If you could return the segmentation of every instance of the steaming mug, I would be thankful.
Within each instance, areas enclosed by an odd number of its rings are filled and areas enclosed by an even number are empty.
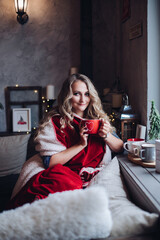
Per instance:
[[[140,158],[143,160],[141,161],[148,162],[154,162],[155,160],[155,154],[156,156],[155,148],[155,144],[145,143],[147,144],[142,144],[142,149],[140,151]]]
[[[129,152],[133,154],[134,154],[134,147],[133,147],[135,143],[139,145],[143,145],[141,144],[145,143],[145,140],[140,138],[130,138],[132,139],[128,139],[127,142],[124,143],[124,149]]]

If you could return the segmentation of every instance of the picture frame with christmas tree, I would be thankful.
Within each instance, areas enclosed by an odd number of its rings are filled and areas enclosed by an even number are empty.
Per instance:
[[[13,124],[13,132],[30,132],[31,130],[31,109],[29,108],[14,108],[13,110],[12,108]]]

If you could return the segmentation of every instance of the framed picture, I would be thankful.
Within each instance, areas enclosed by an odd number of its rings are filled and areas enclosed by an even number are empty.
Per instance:
[[[142,36],[142,22],[140,22],[135,25],[130,27],[129,32],[129,39],[132,40],[132,39],[137,38]]]
[[[131,0],[123,0],[123,4],[122,17],[122,22],[124,22],[129,18],[131,14],[130,1]]]
[[[38,86],[17,86],[19,87],[14,86],[10,86],[5,89],[6,107],[6,112],[7,130],[8,132],[12,132],[13,130],[12,117],[12,113],[13,109],[18,108],[30,108],[31,110],[31,129],[36,129],[39,123],[40,119],[42,119],[43,115],[42,106],[42,87]]]
[[[140,138],[145,139],[146,135],[146,126],[145,126],[138,124],[137,123],[136,130],[136,138]]]
[[[26,132],[31,131],[31,109],[29,108],[14,108],[13,110],[12,108],[13,122],[13,132]]]

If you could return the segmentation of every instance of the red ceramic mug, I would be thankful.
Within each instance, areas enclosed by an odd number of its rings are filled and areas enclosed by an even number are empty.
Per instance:
[[[91,134],[97,134],[100,126],[100,120],[98,119],[84,119],[83,121],[82,119],[82,123],[86,128],[87,129],[86,133]]]

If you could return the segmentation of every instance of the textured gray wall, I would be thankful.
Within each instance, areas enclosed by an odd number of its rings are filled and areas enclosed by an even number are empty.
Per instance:
[[[14,0],[2,0],[0,3],[0,102],[5,105],[4,89],[8,86],[14,86],[18,84],[21,86],[42,86],[44,89],[46,85],[51,84],[55,85],[56,95],[58,93],[62,83],[68,75],[71,66],[80,66],[80,0],[29,0],[28,10],[29,20],[26,24],[22,26],[17,22],[14,4]],[[5,110],[0,110],[0,131],[6,131],[6,121]]]

